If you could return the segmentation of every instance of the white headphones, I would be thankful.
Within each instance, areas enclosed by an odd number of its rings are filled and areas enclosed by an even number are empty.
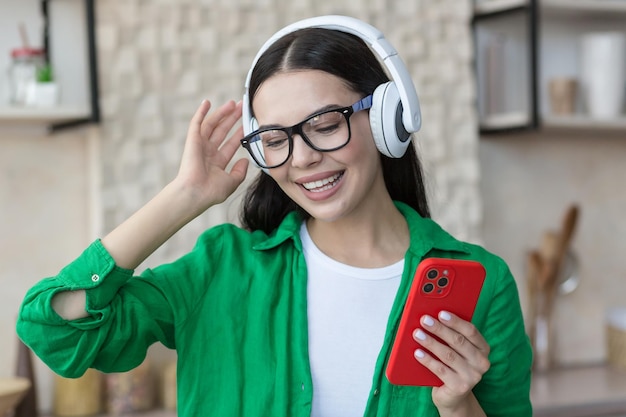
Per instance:
[[[378,86],[373,93],[372,106],[370,110],[370,123],[375,143],[381,153],[392,158],[399,158],[403,156],[410,143],[410,134],[419,130],[421,126],[421,118],[418,97],[409,73],[396,51],[379,30],[364,22],[351,17],[334,15],[305,19],[287,26],[274,34],[261,48],[257,54],[247,75],[243,99],[242,120],[244,131],[246,135],[257,129],[259,125],[251,115],[252,111],[249,90],[252,72],[258,60],[269,47],[279,39],[292,32],[305,28],[315,27],[336,30],[353,34],[365,41],[378,56],[389,72],[393,81],[386,82]]]

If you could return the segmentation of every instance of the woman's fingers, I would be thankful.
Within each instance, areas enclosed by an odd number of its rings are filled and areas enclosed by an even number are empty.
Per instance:
[[[456,349],[461,353],[477,353],[473,346],[481,353],[481,356],[489,354],[490,348],[485,339],[471,322],[464,320],[453,314],[446,311],[439,312],[439,321],[433,320],[428,322],[434,324],[430,327],[451,346]],[[471,344],[465,344],[466,340]]]
[[[243,136],[243,127],[240,126],[223,144],[219,151],[223,154],[226,161],[231,161],[240,147],[240,143],[239,139]],[[231,170],[231,175],[240,182],[244,180],[246,175],[249,162],[247,158],[242,158],[234,164]]]
[[[222,184],[224,189],[230,189],[232,184],[224,174],[231,177],[236,183],[240,183],[244,179],[248,163],[235,161],[230,172],[226,172],[226,168],[236,154],[240,144],[239,140],[243,134],[242,128],[235,129],[229,137],[228,135],[240,119],[242,104],[229,101],[213,111],[209,112],[211,105],[208,100],[203,100],[190,121],[179,173],[179,178],[189,184],[196,185],[207,191],[206,181],[211,181],[211,185]]]
[[[201,132],[201,127],[209,110],[211,107],[210,101],[206,100],[203,100],[191,119],[188,130],[188,136],[194,136]]]
[[[240,140],[243,136],[243,127],[239,126],[226,140],[222,142],[220,150],[224,151],[224,152],[232,157],[237,150],[242,146]],[[214,134],[217,135],[217,133]]]
[[[227,163],[231,160],[238,149],[240,144],[239,140],[243,135],[243,131],[241,127],[227,138],[228,133],[232,130],[236,123],[241,119],[242,102],[236,103],[231,100],[221,106],[213,112],[209,114],[209,110],[211,106],[207,99],[203,101],[190,121],[188,132],[188,139],[190,150],[195,150],[198,155],[202,155],[204,162],[210,161],[224,168]]]
[[[422,349],[416,351],[416,359],[422,363],[440,378],[447,386],[466,392],[472,388],[489,368],[490,364],[488,359],[489,347],[487,343],[472,323],[466,321],[446,312],[442,312],[437,320],[429,316],[424,316],[421,321],[425,330],[419,329],[414,334],[414,339],[427,350]],[[428,354],[427,349],[432,355]]]
[[[238,185],[243,182],[246,176],[249,163],[249,160],[246,158],[242,158],[235,162],[232,168],[230,173],[231,177],[235,180]]]
[[[200,128],[200,136],[206,140],[214,140],[217,144],[218,147],[241,116],[241,102],[237,103],[231,100],[221,106],[214,112],[206,117],[202,122]]]

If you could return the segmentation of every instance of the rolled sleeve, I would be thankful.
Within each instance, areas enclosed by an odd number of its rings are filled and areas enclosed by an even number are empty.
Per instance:
[[[96,240],[73,262],[61,270],[57,278],[67,290],[86,290],[87,300],[86,308],[88,313],[92,314],[101,310],[110,303],[121,287],[132,277],[133,271],[118,267],[114,260],[102,244],[100,240]],[[90,291],[96,289],[98,291]]]
[[[118,267],[100,240],[96,240],[77,258],[60,271],[57,276],[44,279],[33,286],[26,294],[19,311],[16,329],[18,336],[52,369],[61,375],[73,377],[79,376],[98,359],[111,343],[109,332],[123,321],[125,312],[116,298],[122,289],[133,276],[132,271]],[[85,290],[87,317],[75,320],[67,320],[58,315],[52,306],[52,300],[59,292]],[[126,334],[121,333],[123,338],[130,338],[135,329]],[[119,314],[115,316],[113,312],[117,310]],[[119,308],[112,308],[116,303]]]

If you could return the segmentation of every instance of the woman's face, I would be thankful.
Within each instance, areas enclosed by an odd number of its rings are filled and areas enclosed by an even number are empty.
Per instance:
[[[361,214],[368,210],[375,212],[380,198],[389,197],[384,184],[379,154],[372,138],[368,111],[359,111],[350,116],[351,140],[345,147],[331,152],[319,152],[309,147],[298,134],[294,135],[293,154],[284,165],[269,170],[270,174],[286,194],[314,218],[326,221],[332,221]],[[341,79],[326,72],[314,70],[302,70],[279,73],[262,82],[253,99],[254,114],[260,126],[275,125],[286,127],[300,122],[329,105],[340,107],[350,106],[364,97],[347,87]]]

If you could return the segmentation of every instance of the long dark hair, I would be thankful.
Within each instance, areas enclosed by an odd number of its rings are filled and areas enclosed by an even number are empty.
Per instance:
[[[378,60],[363,40],[354,35],[339,31],[316,28],[306,28],[286,35],[273,44],[258,60],[251,77],[249,91],[251,103],[257,90],[264,81],[279,72],[284,71],[305,69],[320,70],[341,78],[350,89],[364,96],[373,93],[377,86],[390,80]],[[260,173],[248,190],[243,202],[240,218],[242,225],[249,230],[261,230],[269,234],[275,229],[289,212],[298,211],[304,219],[311,216],[289,198],[269,175]],[[422,167],[412,142],[404,156],[397,159],[389,158],[380,154],[385,184],[392,199],[404,202],[415,209],[422,217],[430,217],[423,179]]]

